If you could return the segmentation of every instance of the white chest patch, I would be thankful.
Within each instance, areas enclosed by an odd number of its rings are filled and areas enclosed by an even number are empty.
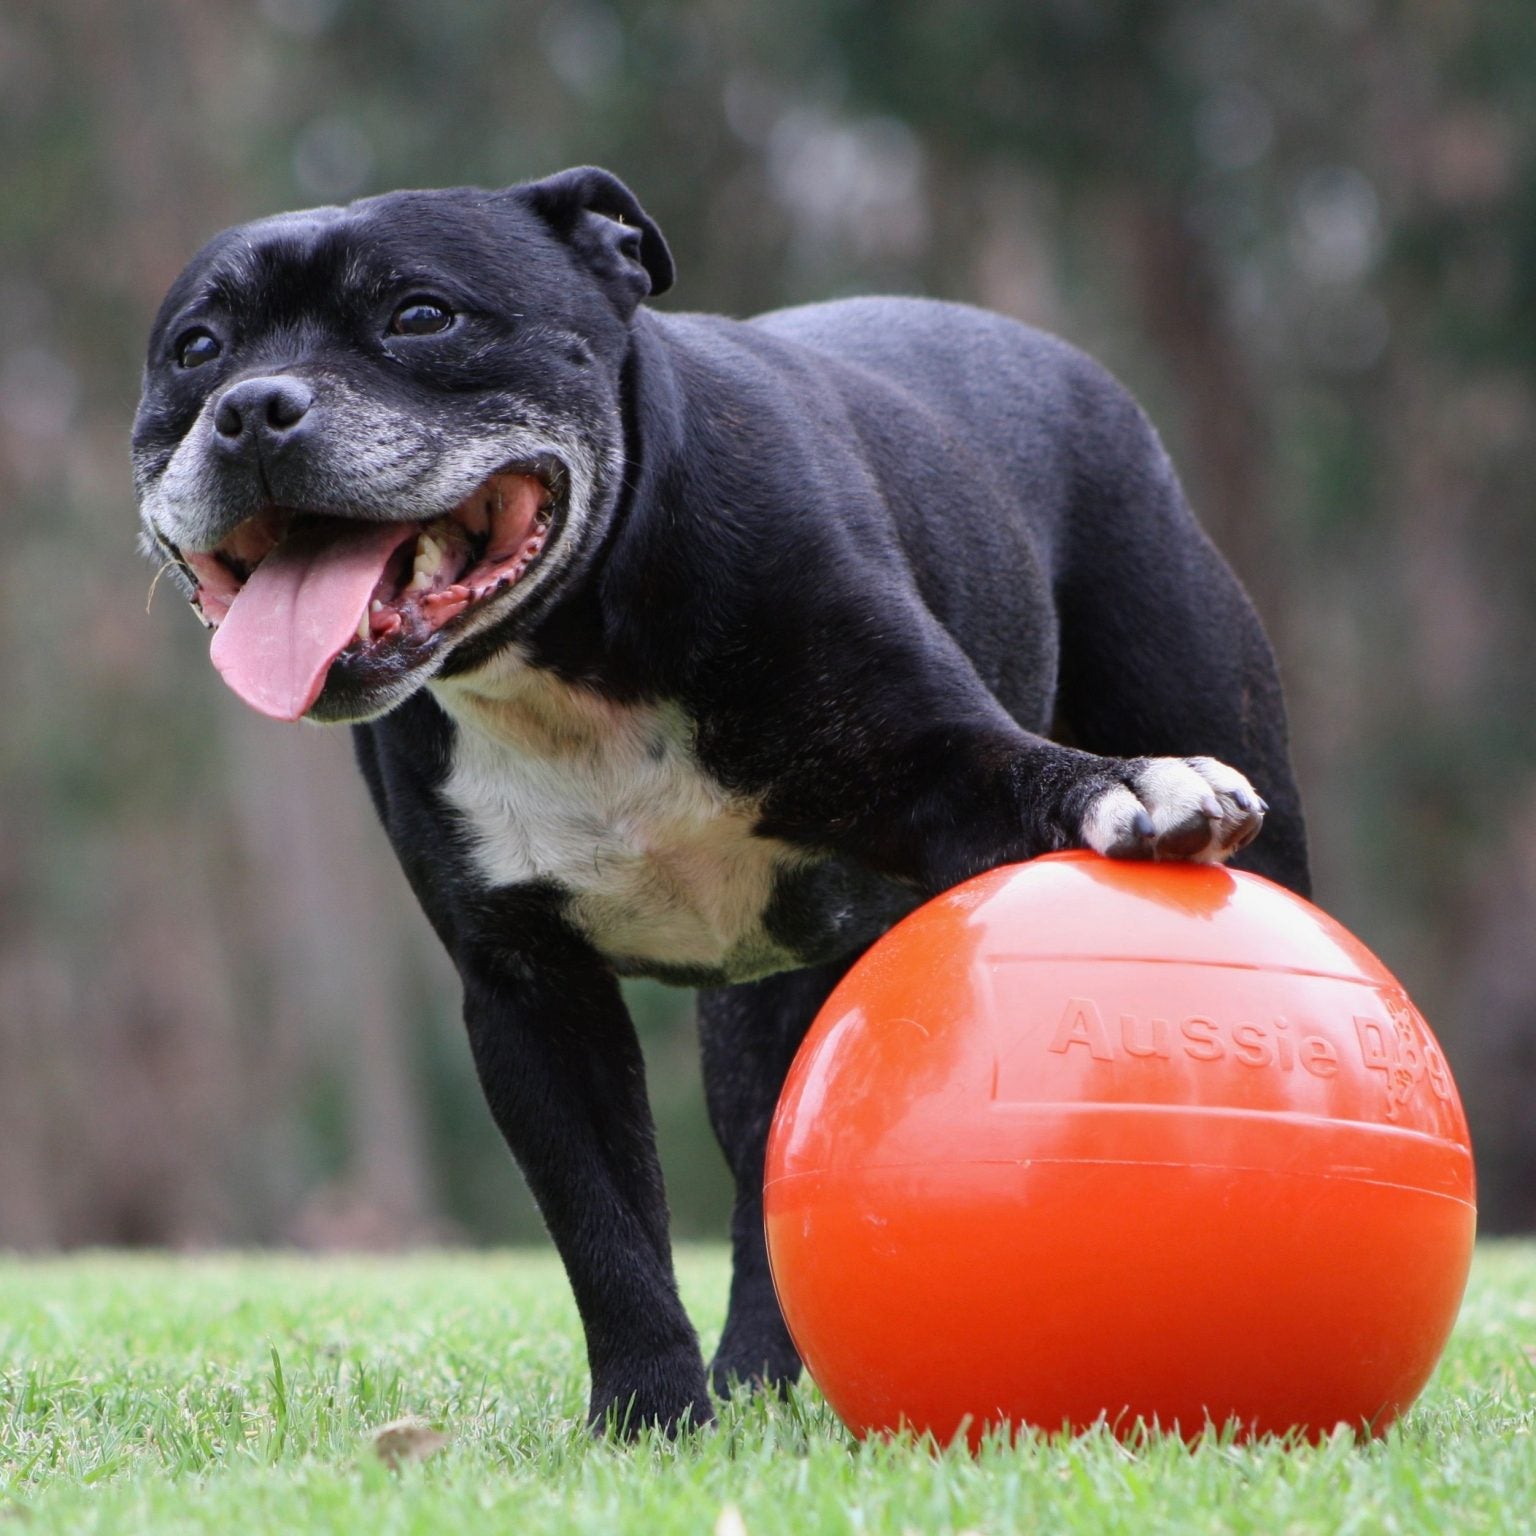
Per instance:
[[[779,870],[804,861],[789,845],[752,835],[758,807],[727,792],[701,770],[692,752],[691,723],[675,705],[618,705],[528,666],[511,661],[488,689],[484,675],[432,685],[457,726],[452,768],[441,792],[469,829],[476,869],[491,887],[547,879],[573,893],[568,915],[603,954],[620,964],[713,970],[737,980],[762,975],[795,962],[765,932],[762,919]]]

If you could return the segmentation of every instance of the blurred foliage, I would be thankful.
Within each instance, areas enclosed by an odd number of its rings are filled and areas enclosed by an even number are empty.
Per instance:
[[[1529,508],[1536,429],[1536,11],[1522,0],[973,0],[781,0],[565,0],[485,6],[393,0],[11,0],[0,23],[0,515],[4,520],[0,865],[0,1244],[95,1241],[389,1243],[450,1231],[497,1239],[537,1227],[482,1108],[457,1023],[453,981],[396,876],[337,735],[248,720],[216,683],[193,625],[166,594],[144,615],[150,573],[135,557],[126,446],[144,332],[162,290],[196,245],[227,222],[407,184],[503,183],[589,160],[623,174],[669,234],[682,276],[665,304],[740,312],[861,290],[927,292],[992,306],[1066,334],[1116,369],[1150,406],[1205,520],[1255,594],[1283,658],[1315,841],[1319,897],[1399,970],[1447,1043],[1475,1123],[1488,1224],[1536,1226],[1536,562]],[[634,988],[679,1227],[721,1231],[727,1189],[702,1116],[685,995]]]

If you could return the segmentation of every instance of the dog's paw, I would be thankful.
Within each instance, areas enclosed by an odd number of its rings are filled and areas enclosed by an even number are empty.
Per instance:
[[[696,1345],[653,1358],[626,1361],[623,1369],[616,1369],[593,1381],[587,1423],[592,1432],[621,1440],[632,1440],[647,1429],[659,1429],[670,1437],[705,1427],[715,1422],[715,1413],[706,1388]]]
[[[1210,757],[1179,758],[1159,757],[1126,762],[1121,781],[1099,792],[1090,802],[1082,820],[1082,840],[1087,847],[1113,858],[1221,862],[1237,852],[1259,835],[1267,806],[1242,773]]]
[[[802,1368],[799,1356],[778,1313],[776,1304],[772,1319],[756,1319],[758,1327],[737,1326],[734,1319],[728,1321],[717,1352],[709,1367],[710,1386],[717,1397],[726,1400],[759,1392],[782,1397],[798,1380]]]

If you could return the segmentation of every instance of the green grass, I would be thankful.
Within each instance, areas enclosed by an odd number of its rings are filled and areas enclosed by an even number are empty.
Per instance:
[[[977,1458],[903,1442],[854,1445],[809,1387],[785,1403],[728,1408],[718,1429],[677,1446],[655,1436],[629,1448],[594,1441],[579,1425],[587,1383],[575,1315],[558,1265],[547,1253],[451,1254],[380,1260],[279,1257],[91,1257],[0,1261],[0,1532],[309,1533],[631,1532],[668,1533],[1027,1532],[1516,1533],[1536,1531],[1536,1245],[1483,1245],[1449,1352],[1418,1406],[1381,1442],[1361,1445],[1343,1434],[1317,1447],[1152,1440],[1130,1449],[1101,1434],[988,1445]],[[390,1471],[373,1450],[372,1431],[407,1414],[444,1430],[448,1445],[430,1460]],[[682,1288],[707,1338],[718,1327],[726,1275],[724,1253],[710,1248],[681,1255]]]

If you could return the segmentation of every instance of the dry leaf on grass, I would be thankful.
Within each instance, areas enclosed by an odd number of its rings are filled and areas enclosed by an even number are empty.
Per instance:
[[[404,1417],[382,1426],[373,1433],[372,1444],[375,1454],[393,1470],[408,1462],[424,1462],[448,1444],[448,1437],[425,1420],[413,1417]]]

